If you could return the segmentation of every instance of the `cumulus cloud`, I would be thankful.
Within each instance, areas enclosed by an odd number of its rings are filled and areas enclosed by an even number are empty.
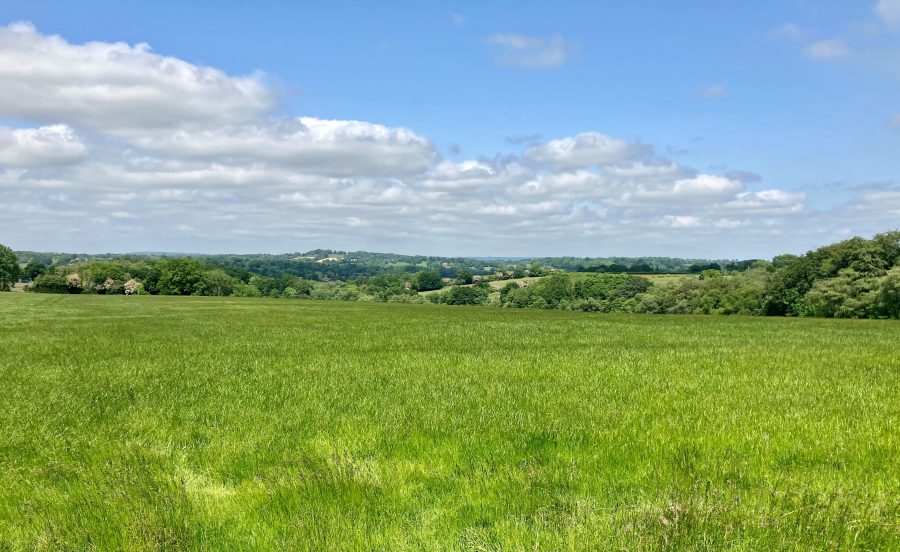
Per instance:
[[[237,77],[152,52],[149,46],[106,43],[71,44],[59,37],[43,35],[26,23],[0,29],[0,114],[25,122],[24,128],[0,128],[0,235],[14,236],[23,248],[78,250],[286,251],[322,246],[411,252],[520,255],[574,252],[598,255],[661,253],[716,255],[720,251],[675,249],[665,229],[678,229],[677,236],[702,236],[697,246],[725,243],[734,256],[727,233],[740,231],[743,243],[758,235],[760,247],[771,247],[770,234],[812,215],[805,207],[805,195],[778,189],[750,189],[760,177],[742,170],[708,175],[658,155],[651,146],[592,131],[546,141],[536,134],[507,141],[521,148],[517,154],[461,160],[441,159],[431,141],[412,130],[363,121],[273,115],[277,95],[261,76]],[[845,207],[846,218],[873,224],[887,217],[873,198]],[[527,37],[506,38],[503,46],[519,51],[538,47]],[[879,198],[883,205],[896,205],[893,195]]]
[[[729,209],[746,213],[769,214],[777,214],[794,213],[802,211],[804,207],[805,194],[799,193],[792,193],[776,189],[770,189],[754,192],[746,192],[737,194],[736,198],[725,205]]]
[[[557,67],[562,65],[567,61],[571,48],[559,34],[549,38],[531,37],[519,34],[495,34],[487,39],[488,43],[497,47],[500,51],[494,60],[499,64],[538,69]]]
[[[742,191],[743,186],[740,182],[723,177],[711,175],[700,175],[694,178],[677,180],[673,188],[673,193],[678,194],[696,196],[727,196]]]
[[[595,132],[587,132],[570,137],[554,140],[541,145],[531,147],[525,151],[524,158],[529,161],[563,170],[612,165],[637,159],[648,151],[646,146],[611,137]]]
[[[673,228],[695,228],[701,226],[701,222],[698,217],[690,215],[666,215],[660,220],[664,225]]]
[[[0,115],[48,123],[65,122],[110,133],[129,135],[156,128],[174,128],[195,124],[218,124],[248,121],[275,108],[277,95],[260,74],[234,78],[217,69],[198,66],[179,59],[155,54],[147,44],[90,42],[83,44],[72,44],[60,37],[40,34],[30,23],[15,23],[0,29]]]
[[[820,61],[837,61],[845,59],[851,54],[843,39],[838,38],[828,39],[815,42],[807,46],[804,50],[804,56],[811,60]]]
[[[10,129],[5,127],[0,127],[0,167],[32,167],[61,165],[75,162],[84,158],[87,150],[84,144],[71,128],[65,125],[52,125],[38,128]]]
[[[135,144],[156,155],[230,164],[266,163],[300,169],[305,172],[333,176],[391,176],[420,173],[437,158],[436,149],[428,140],[407,129],[389,127],[360,121],[326,120],[306,117],[295,119],[281,119],[258,125],[216,127],[194,131],[180,131],[169,134],[153,134],[133,140]]]

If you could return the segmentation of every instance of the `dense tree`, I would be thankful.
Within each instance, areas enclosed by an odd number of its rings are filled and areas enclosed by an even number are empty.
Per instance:
[[[205,283],[204,289],[207,294],[214,296],[226,296],[231,294],[236,281],[222,269],[213,269],[205,272],[203,276]]]
[[[534,277],[543,275],[545,271],[540,261],[536,260],[529,265],[528,270],[528,275]]]
[[[456,274],[456,285],[464,285],[473,283],[474,279],[474,275],[472,271],[468,268],[464,268],[458,270]]]
[[[450,305],[476,305],[483,304],[488,297],[489,292],[482,288],[471,286],[454,286],[446,292],[442,293],[443,297],[443,302]]]
[[[20,277],[21,273],[16,254],[7,246],[0,244],[0,291],[8,291],[12,285],[16,283]]]
[[[154,283],[156,292],[165,295],[202,295],[206,292],[208,284],[205,276],[210,267],[196,259],[180,258],[174,258],[160,261],[157,265],[158,276]]]
[[[417,274],[415,278],[415,288],[419,291],[428,291],[437,290],[443,288],[443,281],[438,271],[425,271]]]
[[[895,266],[877,283],[875,291],[875,306],[874,311],[879,316],[896,319],[900,317],[900,266]]]
[[[48,270],[48,266],[42,263],[35,261],[30,261],[25,267],[22,272],[22,277],[28,281],[32,282],[39,276],[46,273]]]

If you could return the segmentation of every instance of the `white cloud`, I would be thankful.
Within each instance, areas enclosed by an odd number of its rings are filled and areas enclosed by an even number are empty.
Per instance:
[[[888,123],[891,127],[896,128],[900,128],[900,113],[898,113],[898,114],[889,119]]]
[[[776,214],[795,213],[802,211],[804,207],[805,194],[799,193],[792,193],[776,189],[770,189],[756,192],[746,192],[737,194],[736,198],[725,205],[728,209],[750,213]]]
[[[495,59],[498,64],[517,66],[528,68],[548,68],[562,66],[566,61],[572,49],[559,34],[549,38],[528,37],[520,34],[497,34],[488,38],[487,42],[498,47],[501,51]]]
[[[875,10],[878,16],[890,27],[895,27],[900,26],[900,0],[879,0],[876,6]]]
[[[527,161],[550,166],[556,169],[567,170],[597,166],[613,165],[637,159],[648,151],[647,147],[611,137],[595,132],[587,132],[570,137],[554,140],[541,145],[528,148],[525,152],[524,157]]]
[[[156,128],[174,128],[197,124],[223,124],[248,121],[276,107],[276,95],[260,75],[232,77],[217,69],[198,66],[179,59],[156,54],[145,44],[90,42],[83,44],[72,44],[58,36],[41,35],[30,23],[16,23],[0,28],[0,115],[50,123],[64,122],[120,135],[129,135]]]
[[[263,125],[215,127],[192,132],[180,131],[168,134],[154,134],[135,139],[134,143],[148,152],[169,157],[241,165],[256,163],[266,163],[298,169],[308,173],[333,176],[396,176],[423,172],[437,157],[436,149],[428,140],[407,129],[395,128],[359,121],[324,120],[308,117],[270,121]]]
[[[851,54],[843,39],[838,38],[828,39],[815,42],[807,46],[804,50],[804,55],[809,59],[819,61],[836,61],[846,59]]]
[[[698,217],[690,215],[666,215],[662,217],[663,225],[673,228],[695,228],[701,226],[701,222]]]
[[[0,166],[15,167],[51,166],[72,163],[80,160],[85,157],[87,150],[84,144],[71,128],[65,125],[54,125],[37,128],[11,129],[4,127],[0,127]]]
[[[260,77],[233,78],[222,72],[152,53],[147,46],[99,43],[73,45],[22,24],[0,29],[0,116],[16,117],[33,128],[0,129],[0,235],[15,236],[25,248],[75,250],[287,251],[321,246],[409,252],[518,255],[578,252],[586,254],[742,254],[732,249],[738,230],[742,241],[771,250],[770,232],[815,215],[804,207],[804,195],[784,190],[748,190],[758,179],[747,173],[706,174],[658,156],[650,146],[592,131],[539,143],[536,136],[517,144],[520,154],[467,160],[440,160],[431,141],[411,130],[358,121],[272,115],[275,95]],[[861,201],[845,209],[846,220],[884,221],[897,205],[892,197]],[[536,45],[526,36],[507,40],[509,49],[526,50]],[[177,100],[189,91],[200,99],[182,104]],[[676,241],[665,228],[678,228]],[[685,243],[694,243],[698,250],[683,250]]]
[[[673,193],[692,196],[726,196],[735,194],[743,190],[743,185],[737,181],[718,176],[704,174],[693,178],[677,180],[674,186]]]

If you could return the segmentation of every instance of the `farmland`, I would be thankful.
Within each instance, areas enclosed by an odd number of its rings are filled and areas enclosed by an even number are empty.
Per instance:
[[[900,323],[892,321],[606,314],[429,305],[202,297],[52,295],[0,294],[0,369],[4,405],[0,412],[0,549],[336,549],[427,550],[736,549],[897,549],[900,545]]]

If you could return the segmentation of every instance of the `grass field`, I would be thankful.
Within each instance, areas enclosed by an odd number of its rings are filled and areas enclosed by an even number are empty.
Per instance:
[[[63,296],[0,293],[0,550],[71,549],[436,550],[833,549],[900,549],[900,327],[897,322],[721,317],[600,315],[537,310],[250,299]]]
[[[698,274],[651,274],[647,275],[637,275],[648,279],[656,285],[666,285],[684,278],[699,278]],[[520,285],[529,285],[546,277],[544,276],[533,277],[515,278],[503,280],[494,280],[489,282],[492,291],[499,292],[503,287],[509,283],[516,283]],[[582,280],[598,273],[591,272],[568,272],[568,276],[574,281]],[[419,292],[420,295],[428,295],[444,291],[453,286],[448,286],[440,290],[432,290]],[[460,287],[469,287],[474,284],[465,284]]]

